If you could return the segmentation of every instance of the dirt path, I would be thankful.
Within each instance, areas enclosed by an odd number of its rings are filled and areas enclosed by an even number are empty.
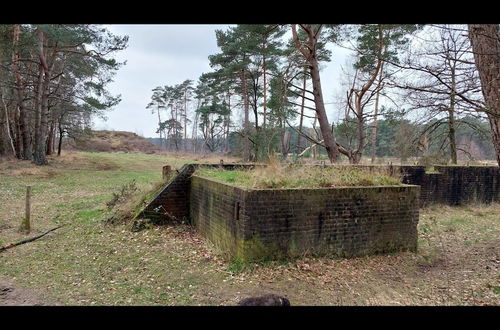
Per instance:
[[[7,281],[3,279],[0,279],[0,306],[39,306],[56,305],[56,304],[45,301],[40,297],[31,291],[27,289],[22,288],[13,286],[12,283]]]

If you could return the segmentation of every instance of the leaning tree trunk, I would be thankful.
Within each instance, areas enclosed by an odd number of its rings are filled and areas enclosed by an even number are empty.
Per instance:
[[[485,102],[487,115],[490,123],[492,134],[492,138],[496,154],[497,162],[500,166],[500,35],[499,24],[468,24],[469,36],[472,47],[475,61],[481,83],[482,91]]]
[[[330,162],[333,163],[337,162],[339,156],[339,152],[326,114],[326,110],[324,104],[322,92],[318,66],[317,61],[313,61],[310,68],[311,70],[311,75],[313,86],[313,92],[318,120],[323,139],[324,139],[325,146]]]
[[[320,34],[322,26],[320,25],[314,32],[311,25],[301,25],[302,29],[307,33],[308,39],[305,43],[302,43],[299,38],[296,29],[296,25],[292,23],[292,29],[293,39],[299,51],[303,54],[307,61],[312,81],[315,107],[316,112],[320,126],[321,133],[324,140],[324,145],[331,163],[336,163],[340,156],[338,148],[327,117],[322,92],[318,61],[316,50],[317,42],[317,38]]]
[[[319,68],[317,60],[315,56],[310,60],[310,71],[313,87],[313,92],[318,120],[320,127],[321,132],[329,159],[331,163],[336,163],[339,157],[339,152],[334,138],[332,132],[326,113],[322,91],[321,83],[320,79]]]

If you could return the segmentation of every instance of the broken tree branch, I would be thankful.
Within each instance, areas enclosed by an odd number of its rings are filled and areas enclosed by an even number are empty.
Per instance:
[[[0,252],[16,246],[21,245],[26,243],[31,242],[40,238],[46,235],[51,232],[56,230],[64,226],[64,224],[59,226],[58,226],[47,231],[37,236],[27,239],[20,241],[16,243],[12,243],[5,246],[0,247]]]

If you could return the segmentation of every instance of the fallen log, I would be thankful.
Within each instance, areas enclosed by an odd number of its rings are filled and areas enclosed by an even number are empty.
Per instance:
[[[59,226],[58,226],[47,231],[37,236],[27,239],[20,241],[16,243],[13,243],[0,247],[0,252],[1,252],[10,248],[27,243],[38,239],[46,235],[51,232],[56,230],[64,226],[64,224]]]

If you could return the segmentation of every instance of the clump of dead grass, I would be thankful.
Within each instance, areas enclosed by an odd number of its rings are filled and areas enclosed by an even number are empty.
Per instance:
[[[328,166],[314,166],[290,164],[282,164],[273,156],[265,166],[260,166],[253,169],[234,170],[230,171],[222,169],[203,167],[199,168],[195,174],[204,177],[212,178],[229,183],[255,189],[275,189],[298,188],[318,188],[325,187],[358,186],[401,185],[399,177],[392,176],[383,168],[378,169],[374,168],[370,170],[357,167],[343,166],[344,167]]]
[[[137,185],[134,179],[130,182],[125,184],[118,189],[118,191],[113,193],[111,199],[106,204],[108,211],[112,211],[112,216],[104,220],[105,223],[110,224],[125,224],[131,221],[135,221],[132,224],[132,230],[136,227],[135,219],[143,208],[160,189],[166,183],[162,181],[155,182],[143,187]]]

